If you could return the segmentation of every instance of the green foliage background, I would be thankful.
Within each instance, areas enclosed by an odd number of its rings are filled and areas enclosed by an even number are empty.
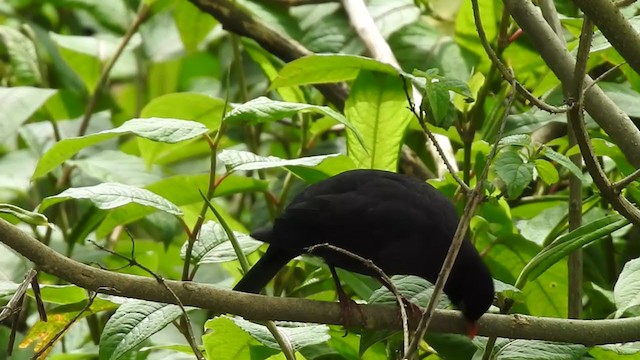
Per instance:
[[[427,175],[437,173],[436,162],[425,147],[426,137],[407,105],[399,70],[363,57],[364,49],[338,2],[285,8],[271,1],[237,1],[237,6],[319,55],[286,64],[251,40],[226,32],[215,19],[184,0],[10,0],[0,3],[0,195],[2,217],[32,232],[38,239],[75,260],[146,277],[150,274],[88,241],[134,259],[163,278],[182,279],[189,231],[193,231],[204,208],[200,192],[211,191],[214,207],[238,237],[239,245],[253,263],[265,247],[245,234],[271,221],[303,186],[356,167],[406,172],[416,165]],[[639,315],[637,290],[640,279],[638,231],[602,201],[588,174],[567,159],[579,150],[569,146],[564,115],[541,112],[518,98],[510,114],[486,185],[487,198],[471,221],[472,238],[499,283],[498,305],[508,298],[515,300],[512,313],[567,318],[568,287],[566,254],[584,249],[583,318],[590,319]],[[371,0],[368,8],[408,77],[422,83],[430,129],[451,139],[462,177],[473,185],[484,166],[504,114],[509,88],[496,73],[479,42],[469,3]],[[107,297],[98,298],[47,354],[52,359],[120,359],[193,358],[192,350],[172,323],[182,314],[177,307]],[[209,359],[284,359],[266,329],[241,319],[194,309],[190,311],[196,336]],[[282,324],[302,359],[391,359],[398,345],[398,335],[343,333],[338,326]],[[26,303],[13,359],[30,358],[86,305],[87,292],[44,273],[40,279],[50,322],[38,322],[32,297]],[[199,239],[192,251],[190,279],[229,288],[241,277],[239,262],[218,217],[207,210]],[[585,356],[598,359],[637,358],[638,344],[595,347],[500,339],[496,345],[494,359],[518,359],[524,351],[539,359],[576,359]],[[523,36],[505,47],[503,57],[521,83],[545,101],[559,105],[563,102],[559,82]],[[295,259],[274,281],[267,293],[331,301],[336,298],[329,272],[317,258]],[[624,66],[603,78],[599,86],[632,118],[640,118],[640,77]],[[430,334],[421,353],[428,359],[463,359],[481,355],[487,339]],[[588,122],[595,149],[612,181],[635,171],[607,135],[592,122]],[[0,260],[0,304],[10,298],[30,264],[2,246]],[[568,178],[573,175],[583,179],[583,229],[567,232]],[[597,33],[587,70],[595,77],[623,60]],[[343,282],[354,298],[377,302],[379,284],[365,277],[341,272]],[[571,2],[558,2],[570,50],[576,46],[581,20]],[[502,9],[500,1],[481,0],[482,17],[489,39],[496,40]],[[350,91],[343,108],[327,102],[313,84],[345,81]],[[425,305],[431,287],[418,278],[396,278],[407,296]],[[450,174],[428,180],[462,209],[465,200]],[[128,41],[109,72],[104,72],[137,17],[144,13],[142,25]],[[637,181],[624,191],[633,202],[640,199]],[[10,328],[1,326],[0,348],[5,349]],[[551,138],[540,135],[549,128],[566,129]],[[632,18],[639,5],[624,10]],[[46,214],[50,228],[38,213]]]

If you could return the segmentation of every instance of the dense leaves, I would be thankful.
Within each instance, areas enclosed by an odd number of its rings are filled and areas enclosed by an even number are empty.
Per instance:
[[[511,109],[505,107],[512,89],[491,63],[479,41],[470,3],[372,0],[365,2],[372,21],[387,41],[400,67],[369,58],[373,52],[339,2],[318,2],[302,6],[282,6],[279,1],[89,0],[19,0],[0,3],[0,216],[68,258],[112,271],[163,279],[198,281],[229,289],[241,278],[244,265],[258,260],[265,248],[248,233],[272,222],[303,187],[351,169],[370,168],[401,172],[430,182],[462,209],[469,196],[443,165],[423,129],[449,138],[443,150],[463,181],[473,188],[488,165],[488,176],[483,182],[484,199],[470,220],[470,237],[493,274],[497,300],[493,309],[535,316],[568,317],[568,292],[582,290],[581,318],[596,319],[640,316],[640,233],[603,198],[582,163],[569,160],[581,150],[568,140],[566,114],[542,111],[518,94]],[[12,359],[27,359],[42,350],[41,359],[192,359],[198,351],[207,359],[284,359],[279,343],[265,326],[211,309],[181,309],[177,306],[94,294],[50,274],[40,274],[40,291],[28,290],[20,309],[6,310],[0,331],[1,358],[7,345],[13,350]],[[419,348],[421,359],[635,359],[640,353],[638,342],[595,346],[500,338],[490,350],[487,338],[429,333]],[[541,100],[555,105],[570,104],[557,77],[503,9],[501,0],[479,0],[480,15],[490,43],[519,82]],[[286,322],[275,324],[301,359],[396,359],[403,345],[397,330],[344,332],[340,326]],[[587,70],[607,96],[632,119],[640,118],[640,78],[631,66],[611,67],[624,61],[599,30],[595,33]],[[267,295],[335,301],[335,285],[327,268],[318,258],[300,257],[291,262],[266,289]],[[586,115],[590,143],[609,180],[616,183],[636,170],[609,135]],[[0,249],[0,307],[10,303],[31,264],[17,252]],[[396,298],[375,280],[337,269],[344,288],[357,301],[395,306]],[[568,49],[576,48],[583,18],[572,1],[555,1]],[[430,300],[434,285],[414,276],[395,276],[393,282],[406,299],[424,308]],[[579,251],[584,254],[583,282],[576,286],[569,283],[567,257]],[[569,178],[581,179],[576,209],[582,225],[569,227]],[[634,180],[614,190],[635,204],[640,203],[640,184]],[[621,10],[637,30],[637,3]],[[49,321],[38,320],[36,304],[42,299]],[[212,16],[200,9],[215,5],[231,7]],[[491,147],[498,140],[494,162],[487,162]],[[8,345],[12,327],[17,333],[17,344]],[[503,137],[498,138],[503,117],[506,121]],[[272,30],[280,35],[261,39]],[[438,307],[451,306],[444,297]]]

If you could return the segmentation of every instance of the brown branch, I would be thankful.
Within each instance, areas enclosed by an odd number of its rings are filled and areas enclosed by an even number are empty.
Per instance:
[[[616,4],[610,0],[575,0],[573,1],[598,28],[609,42],[637,73],[640,73],[640,37],[632,26],[620,11]]]
[[[37,265],[39,269],[88,290],[114,295],[165,303],[176,304],[175,297],[153,278],[115,273],[91,267],[63,256],[4,220],[0,220],[0,241]],[[276,320],[336,324],[342,324],[340,304],[305,299],[270,297],[224,290],[208,284],[165,280],[166,286],[170,287],[185,306],[193,306],[218,312],[237,314],[250,320]],[[485,314],[479,321],[480,335],[512,338],[545,340],[589,345],[637,341],[640,318],[608,320],[575,320],[514,315]],[[395,307],[386,305],[358,305],[365,320],[365,329],[401,329],[401,323]],[[466,322],[460,312],[448,310],[436,310],[429,331],[464,334]],[[358,323],[359,316],[354,316],[352,323]]]
[[[255,40],[259,45],[272,54],[284,61],[287,62],[313,54],[309,50],[293,40],[289,39],[243,11],[234,2],[227,0],[188,0],[203,11],[210,14],[223,25],[224,29],[239,35]],[[316,85],[316,88],[332,103],[338,108],[342,110],[348,92],[343,84],[329,84],[327,85]]]
[[[572,84],[575,61],[572,55],[567,52],[562,43],[548,25],[532,2],[527,0],[502,0],[513,17],[530,39],[545,62],[563,84]],[[640,131],[625,113],[610,99],[604,93],[598,86],[592,86],[585,94],[585,109],[593,118],[607,133],[620,148],[626,157],[636,168],[640,168]],[[585,86],[589,87],[592,81],[589,77],[585,77]]]

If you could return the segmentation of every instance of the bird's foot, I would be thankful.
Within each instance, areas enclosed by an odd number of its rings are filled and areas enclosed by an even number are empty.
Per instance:
[[[352,327],[353,310],[360,314],[360,323],[364,324],[365,318],[363,313],[359,305],[355,301],[350,298],[343,292],[338,292],[338,298],[341,309],[341,318],[345,331],[344,336],[348,335],[348,329]]]

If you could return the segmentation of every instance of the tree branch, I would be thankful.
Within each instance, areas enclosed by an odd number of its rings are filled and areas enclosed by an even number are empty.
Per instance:
[[[515,20],[531,39],[533,44],[549,67],[563,84],[572,85],[575,61],[572,55],[567,52],[560,41],[541,15],[539,9],[535,7],[531,1],[525,0],[502,0]],[[593,80],[589,77],[585,77],[585,88],[590,88],[585,94],[585,109],[606,132],[620,148],[627,158],[636,168],[640,168],[640,131],[625,113],[610,99],[604,93],[598,86],[591,86]]]
[[[598,28],[609,42],[637,73],[640,73],[640,37],[632,26],[620,11],[616,3],[609,0],[574,0],[573,2],[581,9]]]
[[[65,257],[51,249],[4,220],[0,220],[0,241],[37,265],[41,270],[88,290],[125,297],[175,304],[175,297],[153,278],[121,274],[91,267]],[[239,315],[249,320],[277,320],[322,323],[327,324],[341,324],[341,309],[338,303],[326,302],[303,299],[270,297],[224,290],[205,284],[166,280],[164,284],[171,289],[184,305]],[[598,344],[628,342],[638,340],[637,330],[640,325],[640,318],[608,320],[575,320],[533,317],[520,315],[505,315],[485,314],[479,321],[480,335],[510,338],[532,339],[594,345]],[[383,305],[359,305],[365,322],[362,327],[368,329],[400,329],[402,324],[395,307]],[[430,331],[465,334],[465,321],[458,311],[439,310],[434,313]],[[351,324],[357,325],[361,314],[354,314]],[[415,327],[415,323],[409,325]]]
[[[297,42],[288,38],[257,20],[241,10],[237,4],[228,0],[188,0],[192,3],[205,12],[211,15],[222,24],[224,29],[242,36],[255,40],[259,45],[285,62],[288,62],[313,53]],[[333,103],[337,108],[342,109],[347,95],[347,90],[343,84],[314,85],[331,103]]]

